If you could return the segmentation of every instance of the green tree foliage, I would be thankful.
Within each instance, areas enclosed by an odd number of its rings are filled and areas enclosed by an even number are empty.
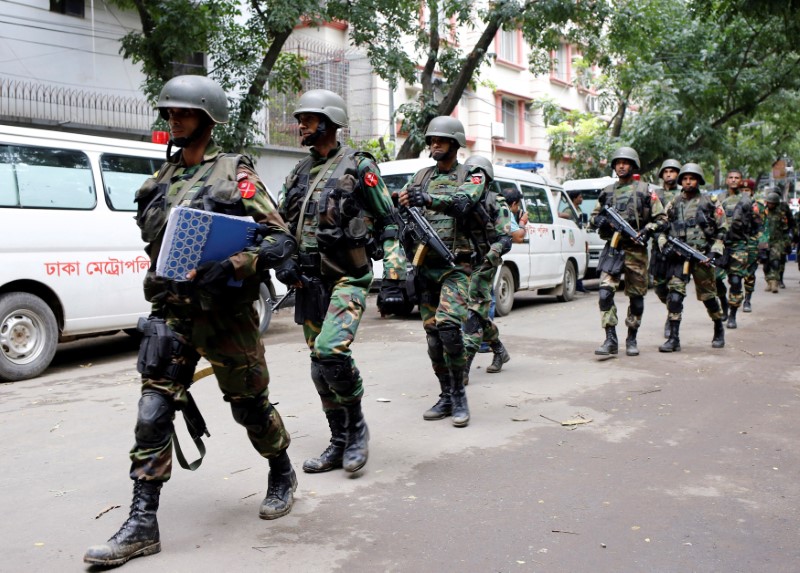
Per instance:
[[[384,0],[333,0],[327,4],[330,13],[352,23],[354,43],[365,48],[373,67],[380,76],[394,86],[400,78],[409,83],[422,85],[418,97],[397,110],[403,115],[403,129],[408,135],[398,154],[398,158],[416,158],[424,147],[424,132],[430,120],[439,115],[450,115],[467,88],[478,83],[480,70],[492,41],[499,30],[521,28],[528,43],[535,48],[531,66],[538,71],[550,69],[549,52],[566,38],[585,46],[588,53],[592,53],[607,9],[607,0],[496,0],[486,3],[477,3],[470,0],[398,0],[388,3]],[[479,37],[473,44],[466,45],[464,29]],[[373,17],[377,13],[387,14],[386,20]],[[418,63],[423,65],[417,80]]]
[[[121,54],[141,66],[146,78],[143,89],[147,98],[155,103],[164,83],[176,75],[187,73],[207,75],[217,81],[230,93],[238,94],[231,103],[231,119],[229,124],[216,130],[215,137],[226,149],[244,150],[253,143],[256,135],[256,114],[267,101],[267,84],[281,91],[299,91],[304,74],[302,58],[294,54],[282,52],[282,47],[301,17],[314,21],[323,17],[319,3],[311,0],[295,0],[288,2],[273,0],[250,0],[242,11],[242,3],[235,0],[210,0],[199,2],[188,0],[112,0],[116,5],[137,11],[142,25],[142,31],[132,31],[121,40]],[[183,66],[196,53],[206,54],[211,69]]]
[[[616,3],[603,37],[601,53],[597,60],[605,74],[591,81],[609,118],[608,131],[613,141],[630,145],[638,149],[645,171],[655,169],[666,157],[703,162],[711,171],[734,166],[762,173],[774,159],[796,148],[799,117],[788,104],[796,101],[800,82],[800,57],[797,52],[797,18],[788,17],[782,2],[731,0],[708,2],[681,0],[641,0],[637,2]],[[747,12],[757,4],[763,5],[757,16]],[[557,148],[565,148],[565,143],[554,140]]]

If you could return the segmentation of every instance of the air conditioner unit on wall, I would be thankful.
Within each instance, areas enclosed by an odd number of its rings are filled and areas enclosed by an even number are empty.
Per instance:
[[[505,139],[505,127],[504,123],[500,122],[491,122],[491,135],[492,139]]]

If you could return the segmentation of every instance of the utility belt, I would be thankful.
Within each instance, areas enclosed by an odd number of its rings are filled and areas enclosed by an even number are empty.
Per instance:
[[[200,355],[193,347],[183,342],[172,330],[163,318],[151,316],[139,319],[137,329],[143,335],[137,360],[137,370],[143,377],[154,380],[163,379],[182,384],[186,391],[187,402],[180,406],[188,432],[200,454],[200,458],[191,463],[187,463],[183,454],[176,434],[172,434],[177,458],[182,467],[193,471],[199,467],[206,452],[202,439],[203,435],[210,437],[205,421],[189,390]]]

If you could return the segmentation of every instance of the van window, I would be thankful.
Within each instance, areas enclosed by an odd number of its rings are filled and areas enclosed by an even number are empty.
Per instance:
[[[136,192],[147,178],[152,176],[161,166],[162,161],[149,158],[110,154],[102,154],[100,161],[100,167],[108,205],[112,210],[125,211],[136,211],[136,205],[134,200]]]
[[[393,175],[382,175],[382,178],[390,194],[395,193],[399,193],[408,182],[412,179],[415,174],[395,174]]]
[[[96,194],[89,159],[84,153],[72,150],[27,146],[0,145],[0,207],[48,208],[61,209],[92,209],[96,204]]]
[[[536,187],[522,184],[521,187],[523,195],[526,201],[526,206],[529,223],[549,224],[553,224],[553,218],[547,196],[547,189],[540,187]]]
[[[560,218],[572,220],[577,223],[579,222],[579,218],[573,206],[569,201],[566,193],[554,190],[553,193],[554,198],[558,201],[557,211]]]

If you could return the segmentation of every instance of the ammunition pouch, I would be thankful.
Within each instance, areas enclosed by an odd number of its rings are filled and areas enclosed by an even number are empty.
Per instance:
[[[295,314],[294,319],[296,324],[301,325],[306,321],[320,323],[324,320],[330,301],[331,293],[322,280],[317,277],[313,276],[304,280],[303,288],[297,288],[295,295]]]
[[[607,273],[613,276],[618,276],[622,273],[624,265],[625,253],[623,250],[612,247],[608,241],[602,250],[598,263],[598,271]]]
[[[136,222],[140,229],[142,240],[146,243],[150,243],[156,240],[162,233],[167,221],[168,211],[166,197],[169,185],[167,182],[159,184],[155,178],[148,178],[136,194],[135,199],[137,206]]]
[[[143,337],[141,341],[137,361],[137,371],[145,377],[152,379],[161,378],[172,357],[172,343],[174,335],[164,319],[152,316],[147,318],[140,318],[137,325],[137,330],[142,333]]]

